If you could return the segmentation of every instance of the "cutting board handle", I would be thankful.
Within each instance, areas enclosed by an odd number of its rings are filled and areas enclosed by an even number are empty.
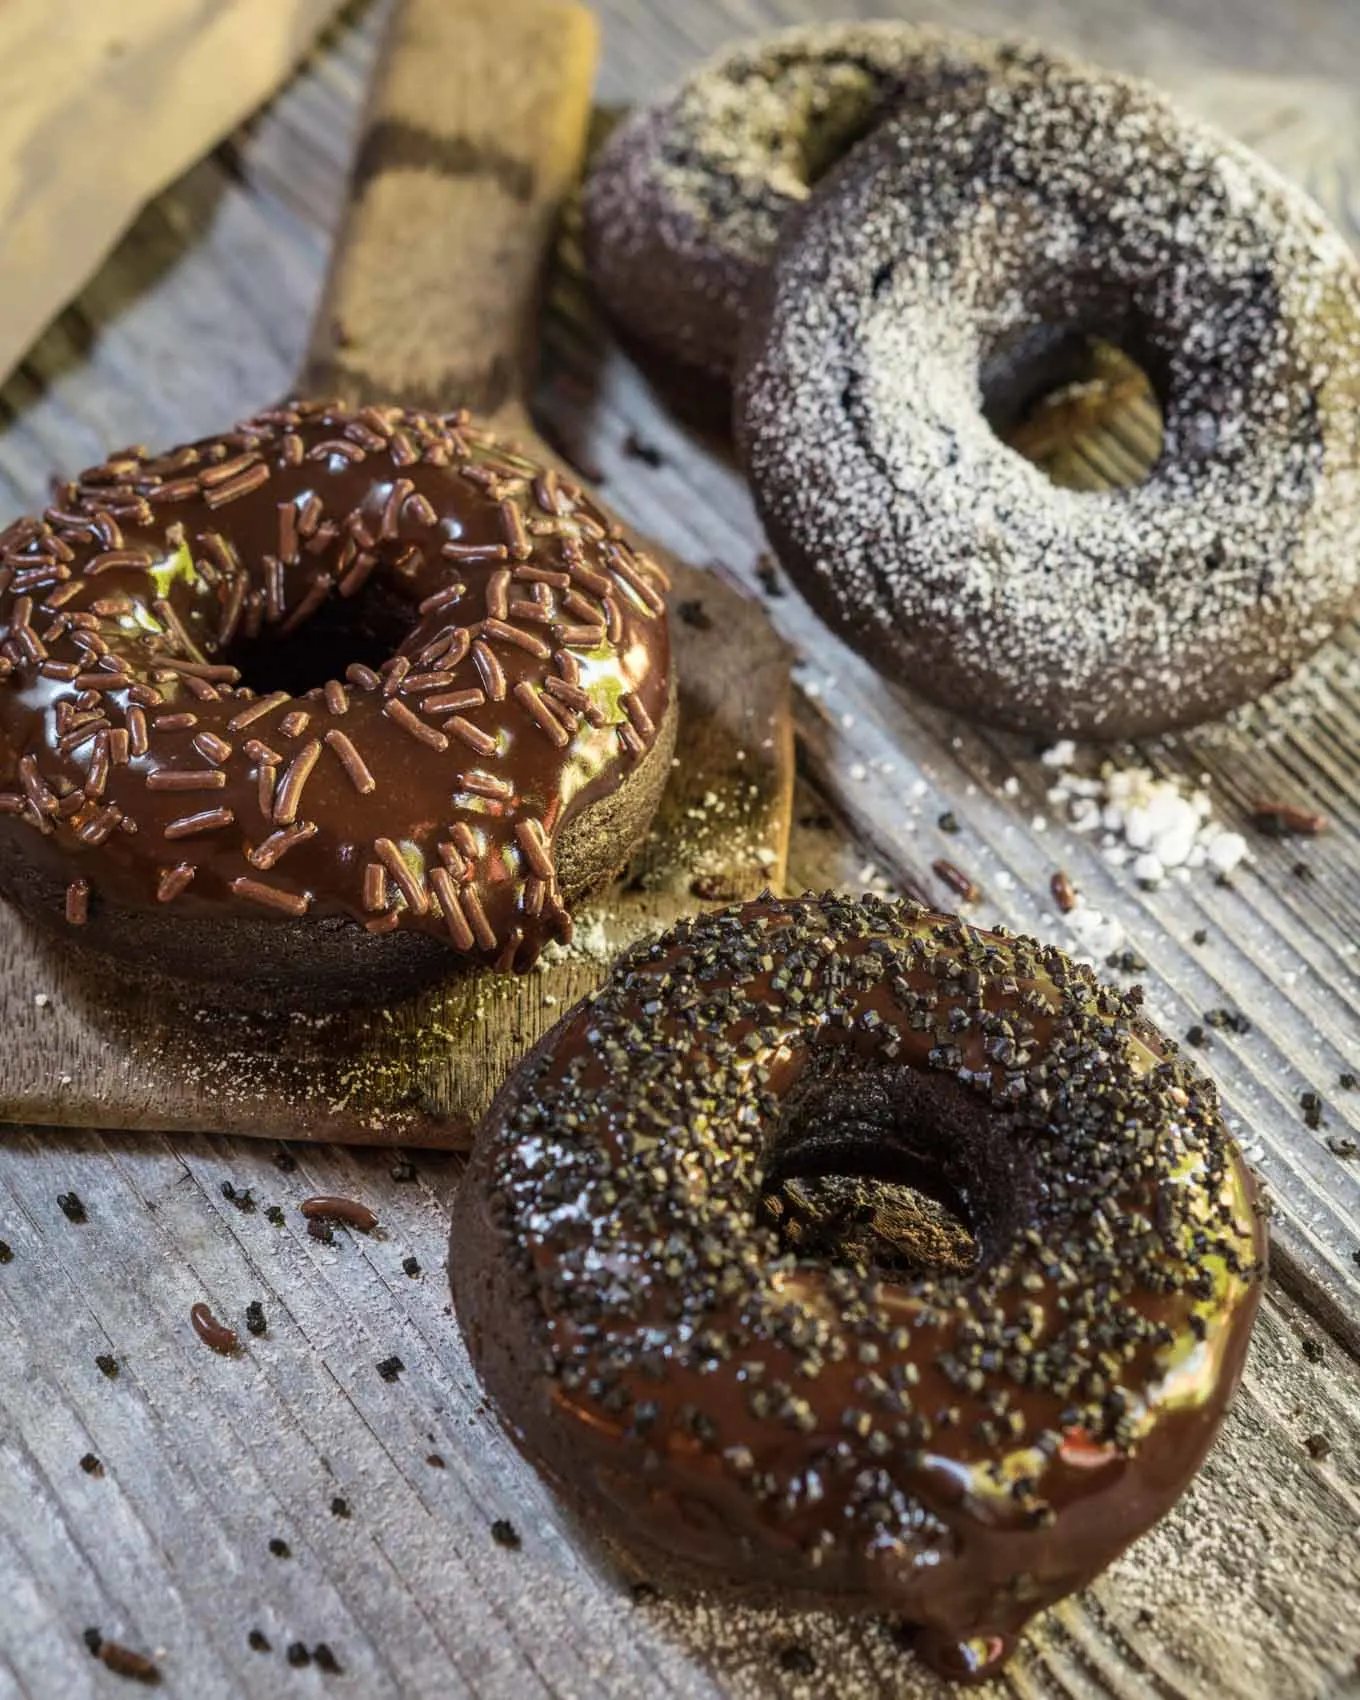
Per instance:
[[[532,378],[542,279],[564,201],[574,186],[584,158],[596,51],[594,16],[572,0],[398,0],[358,145],[348,205],[299,382],[302,393],[342,396],[353,402],[390,401],[445,410],[463,406],[508,423],[523,403]]]

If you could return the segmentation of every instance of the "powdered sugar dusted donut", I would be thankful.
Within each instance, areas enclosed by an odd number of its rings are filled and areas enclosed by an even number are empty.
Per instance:
[[[791,29],[732,47],[693,74],[665,102],[639,110],[610,137],[588,181],[585,198],[586,253],[592,280],[613,316],[633,334],[683,363],[726,377],[732,368],[747,294],[772,257],[781,225],[826,171],[896,103],[1042,58],[1035,49],[894,23],[824,25]]]
[[[1285,677],[1330,634],[1352,604],[1360,575],[1360,265],[1310,201],[1247,151],[1132,80],[1050,64],[902,107],[851,155],[798,216],[753,307],[738,390],[738,436],[761,513],[782,563],[820,613],[884,672],[971,716],[1048,735],[1132,737],[1222,714]],[[1164,415],[1163,454],[1143,485],[1094,495],[1059,489],[994,434],[983,409],[1043,370],[1042,348],[1069,332],[1108,337],[1140,362],[1156,387]]]

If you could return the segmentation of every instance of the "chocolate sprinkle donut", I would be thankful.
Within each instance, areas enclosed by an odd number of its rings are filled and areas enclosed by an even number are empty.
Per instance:
[[[737,399],[738,438],[760,512],[782,565],[820,614],[883,672],[963,714],[1048,736],[1134,737],[1219,716],[1284,679],[1332,632],[1354,602],[1360,569],[1360,264],[1307,197],[1230,139],[1184,115],[1144,84],[1052,62],[904,105],[857,148],[786,228],[780,255],[752,302]],[[1008,416],[1058,381],[1075,345],[1093,337],[1117,344],[1148,373],[1164,413],[1163,453],[1142,485],[1092,494],[1059,488],[997,436]]]
[[[954,1676],[994,1670],[1032,1614],[1087,1582],[1172,1505],[1207,1452],[1239,1375],[1260,1290],[1266,1242],[1249,1176],[1223,1125],[1214,1088],[1141,1018],[1138,995],[1107,989],[1056,950],[899,902],[830,896],[763,900],[689,920],[635,951],[522,1062],[487,1114],[455,1205],[450,1266],[456,1310],[480,1374],[517,1440],[578,1507],[596,1514],[656,1579],[683,1585],[730,1581],[758,1595],[902,1614],[926,1659]],[[909,1275],[821,1246],[815,1258],[790,1250],[766,1204],[796,1178],[842,1175],[928,1190],[968,1225],[976,1251]]]
[[[364,1000],[411,988],[463,961],[525,969],[547,941],[570,936],[569,901],[618,869],[646,829],[668,770],[675,715],[662,574],[577,487],[462,416],[292,401],[222,435],[157,456],[133,447],[63,485],[42,517],[19,520],[0,535],[0,888],[34,917],[92,949],[191,981],[198,991],[254,1002],[271,993],[317,1004]]]
[[[633,334],[682,363],[724,378],[733,370],[749,290],[773,258],[781,226],[829,169],[898,102],[1048,57],[1035,48],[883,21],[798,27],[737,44],[700,68],[663,102],[640,109],[622,123],[602,149],[588,179],[584,199],[585,254],[592,281],[612,315]]]

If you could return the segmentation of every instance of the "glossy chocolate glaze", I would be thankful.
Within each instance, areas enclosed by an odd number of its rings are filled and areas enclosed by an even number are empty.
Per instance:
[[[230,914],[283,923],[346,916],[369,930],[429,933],[469,960],[527,968],[547,940],[570,935],[554,854],[566,826],[623,784],[654,747],[673,698],[662,574],[578,488],[462,416],[292,401],[222,435],[157,457],[133,447],[63,485],[41,518],[19,520],[0,536],[0,841],[25,864],[67,881],[66,922],[78,931],[106,904],[200,919]]]
[[[907,905],[827,896],[782,903],[769,899],[697,919],[638,949],[518,1069],[487,1115],[455,1206],[450,1266],[456,1309],[479,1371],[523,1449],[660,1577],[903,1615],[934,1668],[960,1678],[993,1671],[1032,1614],[1088,1581],[1173,1504],[1208,1450],[1240,1372],[1264,1270],[1265,1237],[1248,1174],[1223,1126],[1214,1089],[1140,1018],[1137,997],[1105,988],[1057,951]],[[846,1172],[923,1185],[965,1215],[978,1246],[977,1264],[896,1280],[858,1264],[798,1259],[766,1224],[761,1196],[784,1175]]]

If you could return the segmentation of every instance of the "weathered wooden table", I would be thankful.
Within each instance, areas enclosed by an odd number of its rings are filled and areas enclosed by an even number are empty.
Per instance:
[[[0,1148],[0,1696],[110,1694],[121,1681],[85,1650],[86,1627],[153,1654],[173,1695],[912,1695],[938,1692],[883,1625],[636,1597],[609,1557],[555,1505],[482,1404],[450,1315],[441,1258],[456,1159],[210,1138],[8,1129]],[[1277,1203],[1275,1271],[1242,1393],[1209,1465],[1179,1510],[1085,1595],[1048,1614],[996,1690],[1021,1695],[1298,1697],[1360,1692],[1360,1252],[1360,1097],[1338,1083],[1360,1064],[1360,655],[1351,632],[1275,702],[1241,722],[1140,752],[1161,772],[1210,776],[1219,814],[1239,825],[1253,796],[1284,795],[1325,809],[1333,827],[1306,847],[1253,838],[1253,860],[1225,888],[1203,876],[1144,892],[1046,801],[1052,775],[1027,744],[970,728],[891,692],[817,630],[794,595],[775,595],[768,611],[800,657],[803,786],[790,883],[922,886],[945,899],[929,865],[945,854],[982,885],[975,917],[1053,933],[1049,879],[1058,866],[1129,933],[1155,1013],[1177,1034],[1217,1007],[1246,1016],[1208,1052],[1237,1129]],[[0,505],[8,515],[37,503],[51,469],[88,463],[114,441],[183,439],[279,393],[297,364],[323,267],[382,8],[352,14],[269,110],[155,204],[0,395]],[[1279,159],[1360,233],[1360,11],[1341,0],[1141,0],[1023,0],[1004,18],[1113,64],[1151,72]],[[757,595],[759,539],[746,496],[722,451],[672,418],[567,287],[549,332],[542,414],[597,463],[619,511]],[[604,0],[604,100],[648,94],[727,37],[768,24],[868,9],[816,0]],[[379,1233],[310,1239],[295,1205],[315,1191],[359,1195],[380,1210]],[[207,1352],[187,1320],[200,1299],[239,1328],[256,1300],[267,1325],[235,1360]],[[903,0],[871,9],[989,27],[1002,20],[975,0]],[[56,1197],[75,1191],[89,1220],[70,1222]]]

